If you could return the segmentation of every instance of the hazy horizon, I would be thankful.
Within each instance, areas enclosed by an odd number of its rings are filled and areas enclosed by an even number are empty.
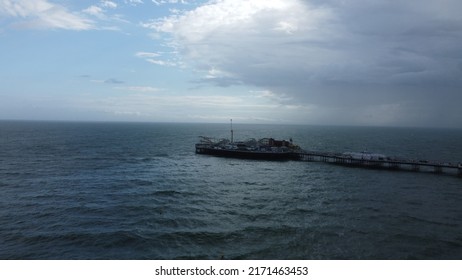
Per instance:
[[[103,123],[126,124],[186,124],[223,125],[223,130],[229,130],[230,124],[229,122],[222,122],[218,121],[214,122],[186,121],[148,121],[126,120],[76,120],[42,119],[38,119],[34,120],[30,119],[0,119],[0,122],[27,122],[70,123]],[[368,125],[350,124],[320,124],[298,123],[276,123],[242,122],[233,122],[233,128],[236,132],[240,125],[275,126],[296,126],[319,127],[357,128],[381,128],[388,129],[386,128],[411,129],[433,129],[456,130],[461,130],[462,128],[458,127],[444,126],[439,127],[429,126],[411,126],[389,125]]]

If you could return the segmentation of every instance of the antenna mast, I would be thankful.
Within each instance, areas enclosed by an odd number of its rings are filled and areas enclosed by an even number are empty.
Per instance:
[[[233,143],[233,130],[232,123],[232,119],[230,120],[231,134],[231,143]]]

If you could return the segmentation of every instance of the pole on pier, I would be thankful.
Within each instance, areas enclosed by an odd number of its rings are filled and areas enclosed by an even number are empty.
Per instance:
[[[233,143],[233,132],[232,119],[230,119],[231,134],[231,143]]]

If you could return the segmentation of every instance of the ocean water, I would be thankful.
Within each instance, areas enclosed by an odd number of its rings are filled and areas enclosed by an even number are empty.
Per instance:
[[[274,162],[219,158],[195,154],[194,145],[200,135],[229,137],[229,125],[221,124],[93,123],[0,121],[0,259],[462,259],[462,178],[447,175],[352,168],[314,162]],[[254,125],[234,124],[235,139],[273,137],[293,140],[305,149],[323,151],[368,151],[409,158],[457,162],[462,161],[462,131],[441,129]]]

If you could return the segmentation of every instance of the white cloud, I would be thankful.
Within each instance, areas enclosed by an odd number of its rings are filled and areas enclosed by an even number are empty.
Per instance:
[[[320,35],[316,33],[316,27],[331,16],[329,10],[321,8],[309,9],[297,1],[264,1],[259,0],[255,1],[215,1],[194,10],[159,20],[155,20],[144,24],[145,27],[151,28],[157,31],[171,34],[173,38],[172,45],[176,46],[183,59],[188,60],[194,64],[196,68],[205,72],[206,80],[212,83],[222,86],[226,86],[226,81],[221,78],[217,84],[218,78],[215,74],[212,80],[210,77],[210,71],[226,73],[225,78],[233,77],[233,79],[225,79],[232,84],[241,84],[237,81],[243,71],[256,72],[248,67],[266,67],[270,64],[278,64],[270,67],[286,66],[292,61],[275,61],[275,59],[285,60],[284,56],[287,51],[292,52],[283,44],[290,43],[295,39],[314,40]],[[287,35],[306,30],[314,31],[308,37],[301,33],[297,37]],[[275,48],[279,48],[276,52],[272,51]]]
[[[116,87],[115,89],[119,90],[123,90],[135,92],[158,92],[163,90],[158,88],[147,86],[129,86],[127,87]]]
[[[51,3],[46,0],[18,0],[14,1],[8,0],[0,0],[0,13],[8,17],[16,19],[13,24],[13,26],[31,29],[58,29],[81,30],[86,30],[94,28],[92,21],[74,12],[70,12],[67,8],[61,5]]]
[[[110,20],[110,19],[118,21],[124,21],[126,20],[122,19],[120,15],[109,16],[107,15],[108,11],[107,9],[115,9],[119,6],[117,4],[111,1],[102,0],[99,4],[90,6],[82,11],[83,12],[90,15],[94,16],[101,20]],[[107,28],[100,28],[102,29],[106,29],[107,31]]]
[[[250,91],[250,93],[256,94],[256,97],[263,98],[267,99],[279,104],[290,103],[293,99],[292,97],[288,96],[285,94],[276,93],[272,92],[269,90],[263,90],[259,91]]]
[[[125,3],[128,4],[135,6],[139,4],[143,4],[144,2],[141,0],[124,0]]]
[[[173,62],[166,60],[147,59],[145,60],[148,61],[150,63],[162,66],[177,66],[177,64]]]
[[[161,53],[149,52],[138,52],[134,55],[139,58],[143,58],[149,63],[161,66],[181,66],[180,62],[169,59],[161,59],[162,54]]]
[[[138,52],[134,55],[137,57],[142,58],[148,58],[159,57],[160,55],[159,53],[149,52]]]
[[[104,0],[102,0],[100,5],[103,7],[108,8],[114,9],[118,7],[118,6],[115,2]]]
[[[188,4],[188,1],[184,0],[152,0],[153,3],[159,6],[161,5],[168,4],[177,4],[179,3],[184,4]]]
[[[101,7],[93,5],[83,10],[83,12],[93,16],[95,16],[99,18],[105,18],[104,10]]]
[[[256,74],[271,71],[284,71],[294,66],[298,68],[306,68],[307,64],[300,59],[301,55],[311,52],[318,57],[310,59],[310,65],[320,64],[321,55],[325,57],[332,54],[330,50],[317,51],[317,47],[311,48],[304,46],[302,42],[312,41],[322,45],[324,29],[332,16],[331,10],[321,7],[312,7],[295,0],[255,1],[235,1],[223,0],[214,2],[184,13],[148,23],[144,25],[157,31],[171,34],[174,45],[185,60],[192,62],[197,68],[208,72],[215,69],[244,79],[242,73],[247,72]],[[259,81],[254,81],[257,86]],[[247,76],[250,82],[251,76]]]

